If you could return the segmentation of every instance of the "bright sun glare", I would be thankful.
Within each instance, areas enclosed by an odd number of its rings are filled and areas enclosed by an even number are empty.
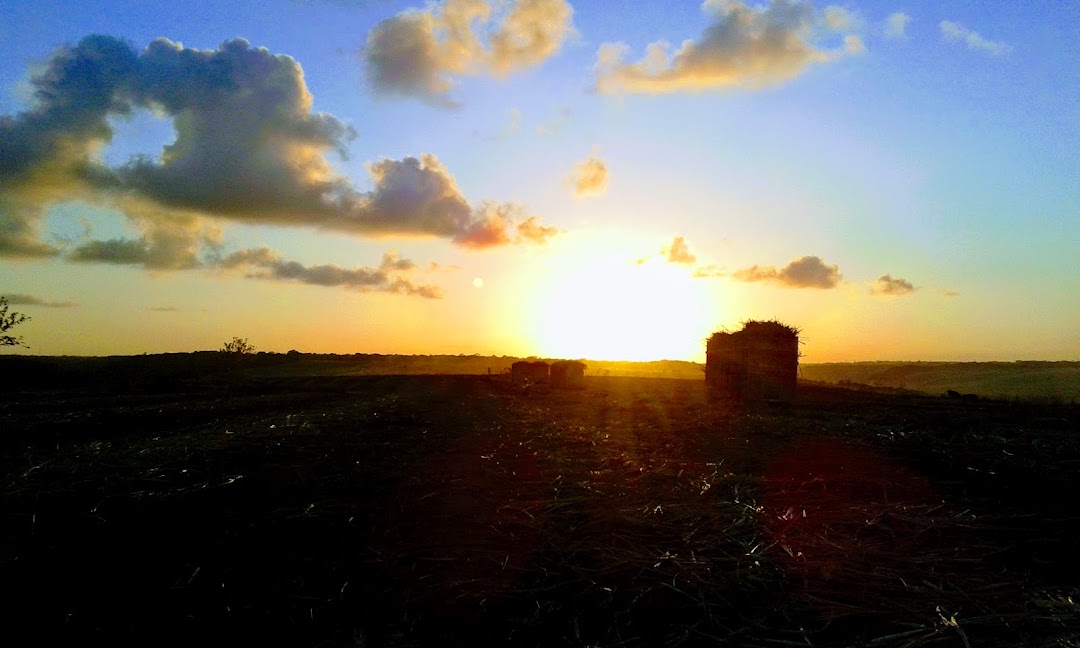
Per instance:
[[[641,264],[626,260],[625,256],[612,255],[565,266],[539,288],[536,303],[537,312],[532,319],[535,340],[541,354],[548,357],[617,360],[654,360],[665,359],[700,360],[703,355],[703,342],[714,319],[713,302],[701,287],[707,282],[694,281],[685,270],[655,259]]]

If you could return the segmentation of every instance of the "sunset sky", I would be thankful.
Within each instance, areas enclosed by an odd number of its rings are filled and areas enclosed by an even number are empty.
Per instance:
[[[536,0],[451,0],[426,4],[375,0],[168,1],[0,0],[0,291],[15,310],[33,317],[15,330],[31,348],[4,353],[110,355],[215,349],[234,336],[247,337],[259,350],[352,353],[483,354],[611,359],[703,359],[706,335],[749,319],[777,319],[802,328],[804,362],[864,360],[1080,360],[1080,2],[825,2],[708,0],[703,3]]]

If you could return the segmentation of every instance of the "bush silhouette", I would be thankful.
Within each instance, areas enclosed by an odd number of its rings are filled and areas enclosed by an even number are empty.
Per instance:
[[[20,346],[29,347],[23,343],[21,337],[9,335],[7,332],[19,324],[31,319],[30,317],[13,311],[9,314],[9,309],[6,297],[0,296],[0,346]]]
[[[221,350],[222,353],[234,355],[245,355],[255,353],[256,347],[248,342],[247,338],[234,337],[231,341],[225,343]]]

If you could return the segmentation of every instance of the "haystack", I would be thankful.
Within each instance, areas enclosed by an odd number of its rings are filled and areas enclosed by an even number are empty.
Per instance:
[[[541,361],[519,361],[512,364],[511,369],[511,373],[512,379],[516,382],[534,383],[547,382],[549,377],[549,363]]]
[[[584,362],[578,361],[561,360],[553,363],[550,368],[550,379],[552,386],[559,387],[578,387],[583,384],[586,365]]]
[[[790,402],[795,398],[799,352],[798,329],[776,321],[751,321],[744,322],[743,328],[735,332],[719,331],[712,334],[707,341],[706,366],[706,384],[714,393],[739,400]]]

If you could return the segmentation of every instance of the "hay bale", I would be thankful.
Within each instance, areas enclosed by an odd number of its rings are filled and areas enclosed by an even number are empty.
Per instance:
[[[541,361],[519,361],[512,364],[511,369],[511,376],[514,381],[527,384],[534,384],[548,381],[549,377],[550,366],[547,362]]]
[[[583,385],[586,366],[585,362],[577,361],[560,360],[553,363],[550,368],[550,381],[553,387],[579,387]]]
[[[713,393],[738,400],[753,401],[793,402],[795,396],[798,368],[798,329],[775,321],[751,321],[744,322],[743,328],[735,332],[719,331],[712,334],[707,341],[705,382]]]

